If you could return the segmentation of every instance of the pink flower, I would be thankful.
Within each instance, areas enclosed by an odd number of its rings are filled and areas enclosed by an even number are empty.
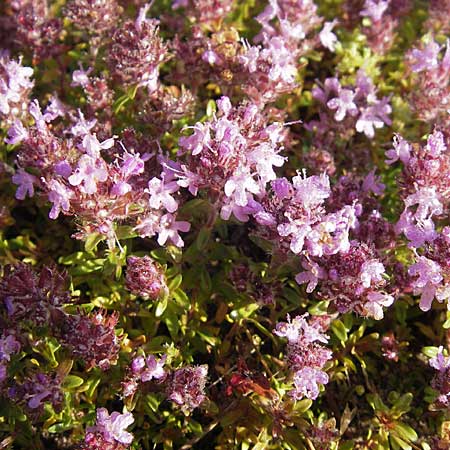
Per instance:
[[[327,105],[329,109],[336,110],[335,117],[334,115],[336,121],[341,121],[345,118],[346,114],[353,116],[358,113],[358,109],[356,105],[353,101],[355,97],[355,93],[349,89],[341,89],[338,94],[338,97],[332,99],[327,102]]]
[[[65,212],[69,211],[70,205],[70,200],[74,195],[72,191],[63,184],[54,179],[49,182],[49,189],[48,197],[49,201],[53,203],[53,205],[49,213],[49,217],[52,219],[56,219],[58,216],[61,210]]]
[[[320,32],[319,34],[319,38],[323,46],[327,48],[329,50],[333,52],[334,52],[336,45],[337,39],[336,35],[332,32],[332,30],[338,22],[336,19],[331,22],[325,22],[323,28]]]
[[[189,223],[185,221],[175,221],[175,216],[169,213],[164,215],[161,217],[158,229],[158,242],[161,246],[165,244],[169,239],[176,247],[184,247],[184,242],[181,238],[178,233],[180,231],[185,232],[189,231],[190,227]]]
[[[68,178],[69,182],[72,186],[77,186],[81,185],[80,188],[81,192],[90,195],[97,192],[97,186],[98,182],[105,182],[108,178],[108,173],[106,169],[106,165],[104,161],[100,159],[96,159],[88,155],[84,155],[79,159],[78,167],[75,173]]]
[[[171,194],[177,192],[179,188],[177,182],[173,181],[166,184],[165,181],[155,177],[149,181],[148,185],[148,189],[144,190],[150,195],[149,199],[149,203],[150,207],[159,210],[162,206],[170,213],[175,212],[178,208],[178,203],[175,199]]]
[[[121,414],[117,412],[113,412],[110,416],[106,408],[99,408],[97,411],[97,418],[96,425],[87,429],[88,433],[100,433],[106,441],[110,443],[118,442],[125,445],[130,445],[133,440],[133,435],[130,433],[125,431],[134,421],[133,415],[130,413]]]

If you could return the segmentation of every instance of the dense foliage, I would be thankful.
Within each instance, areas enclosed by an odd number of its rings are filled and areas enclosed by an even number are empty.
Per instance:
[[[0,9],[0,449],[136,450],[140,449],[441,450],[450,449],[450,173],[450,0],[173,0],[3,0]]]

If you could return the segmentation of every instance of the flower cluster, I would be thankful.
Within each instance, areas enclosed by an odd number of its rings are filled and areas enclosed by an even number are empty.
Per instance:
[[[294,388],[290,391],[290,395],[297,400],[304,398],[316,399],[320,391],[320,386],[328,383],[329,379],[327,374],[323,369],[325,364],[332,356],[332,352],[321,345],[328,343],[328,336],[325,335],[323,325],[320,320],[311,319],[307,321],[308,314],[301,316],[296,316],[291,320],[288,315],[288,322],[282,322],[278,323],[274,332],[278,336],[286,338],[288,347],[287,352],[287,362],[290,369],[293,373],[293,378]]]
[[[5,311],[9,320],[16,324],[21,321],[28,321],[36,325],[46,325],[52,321],[52,310],[70,302],[70,295],[67,289],[67,283],[68,281],[66,273],[59,273],[54,267],[43,267],[38,276],[29,265],[23,264],[15,266],[7,266],[4,275],[0,281],[0,294],[1,310]]]
[[[58,373],[48,374],[37,372],[27,376],[23,382],[14,382],[7,392],[10,399],[16,403],[23,406],[30,416],[37,419],[43,413],[44,405],[50,403],[56,412],[62,409],[64,397],[61,387],[61,380]]]
[[[17,61],[10,58],[7,50],[0,50],[0,120],[4,120],[11,123],[15,120],[19,119],[26,115],[29,102],[29,96],[34,84],[31,78],[33,74],[33,69],[22,65],[21,60]]]
[[[402,16],[406,15],[412,6],[411,0],[365,0],[363,8],[360,12],[360,16],[370,19],[370,23],[363,27],[363,32],[367,36],[368,44],[374,52],[385,54],[391,47],[395,40],[395,33]]]
[[[186,162],[182,161],[168,166],[167,171],[175,177],[179,186],[186,187],[194,196],[200,191],[206,191],[212,203],[218,208],[223,219],[228,219],[233,215],[240,221],[247,221],[249,216],[260,209],[259,199],[264,195],[266,184],[276,178],[274,167],[281,167],[284,163],[284,157],[279,155],[284,138],[283,124],[275,123],[268,125],[263,114],[259,110],[257,106],[251,103],[233,107],[228,97],[223,97],[217,101],[218,114],[205,123],[198,123],[193,127],[194,133],[179,140],[180,156],[186,154]]]
[[[73,137],[68,139],[54,134],[48,125],[55,117],[46,110],[43,115],[37,101],[30,104],[30,114],[35,118],[35,124],[27,130],[19,121],[9,131],[9,143],[21,143],[17,158],[19,169],[13,177],[13,182],[18,185],[16,198],[23,199],[27,196],[33,197],[36,188],[53,204],[48,216],[52,219],[56,219],[60,213],[76,216],[81,223],[80,237],[85,237],[91,233],[100,233],[108,239],[111,246],[115,245],[116,236],[115,231],[117,224],[126,221],[134,225],[141,236],[153,236],[158,233],[158,241],[162,246],[169,240],[178,246],[182,246],[183,242],[177,231],[188,231],[189,223],[176,221],[174,214],[178,208],[178,203],[173,194],[179,190],[179,185],[173,180],[166,179],[164,172],[159,177],[148,175],[151,165],[155,163],[150,153],[142,154],[131,152],[116,143],[116,135],[100,142],[92,130],[96,123],[96,119],[86,120],[81,111],[68,130]],[[105,152],[111,150],[114,146],[119,147],[110,162]],[[38,170],[40,176],[31,175],[25,168]]]
[[[411,92],[410,99],[410,103],[418,118],[427,122],[431,122],[448,130],[448,119],[450,100],[450,41],[447,41],[445,46],[439,44],[432,39],[429,42],[411,50],[407,55],[407,62],[411,70],[415,75],[413,79],[414,88]]]
[[[129,397],[135,394],[140,384],[155,380],[162,383],[167,377],[167,372],[163,369],[166,361],[166,355],[164,355],[158,360],[152,355],[148,356],[138,356],[133,359],[129,368],[126,379],[122,383],[123,393],[124,397]]]
[[[70,351],[74,358],[79,358],[85,362],[87,369],[98,366],[102,370],[106,371],[110,368],[111,364],[116,364],[120,347],[120,341],[114,330],[120,316],[117,312],[107,315],[106,312],[99,311],[89,315],[80,313],[76,315],[65,315],[57,319],[58,325],[58,329],[56,333],[60,343]]]
[[[167,47],[164,43],[159,35],[157,26],[159,21],[152,19],[146,19],[146,15],[150,5],[147,5],[140,9],[137,19],[134,21],[126,21],[119,27],[115,31],[112,36],[112,41],[108,53],[108,63],[111,75],[116,82],[121,85],[127,87],[131,85],[145,86],[150,93],[156,90],[158,86],[159,65],[168,59]]]
[[[167,395],[169,399],[181,407],[182,410],[187,412],[199,407],[206,398],[205,393],[205,387],[207,379],[208,365],[202,365],[200,366],[188,366],[175,370],[171,375],[167,387]]]
[[[314,145],[320,149],[329,147],[333,148],[333,141],[339,138],[347,138],[356,132],[365,134],[366,138],[373,139],[375,135],[375,130],[391,124],[389,116],[392,110],[389,97],[378,98],[375,85],[362,69],[357,72],[355,86],[342,86],[338,78],[328,78],[312,90],[313,98],[320,103],[319,120],[314,120],[305,124],[305,128],[314,133]]]
[[[127,261],[126,281],[125,284],[126,288],[135,295],[150,299],[155,300],[167,291],[167,288],[163,271],[149,256],[140,257],[130,256]]]

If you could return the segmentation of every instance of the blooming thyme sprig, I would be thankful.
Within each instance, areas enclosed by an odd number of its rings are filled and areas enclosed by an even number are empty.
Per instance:
[[[179,185],[160,171],[152,174],[147,173],[151,166],[151,155],[147,153],[142,156],[138,153],[131,153],[120,147],[110,160],[109,155],[101,153],[115,147],[115,136],[100,142],[96,134],[91,131],[96,124],[96,120],[86,120],[81,111],[70,128],[71,139],[55,135],[47,123],[46,115],[42,113],[37,102],[33,102],[29,109],[35,120],[35,124],[27,130],[16,124],[9,132],[10,140],[15,136],[14,142],[22,141],[17,157],[19,168],[12,181],[19,186],[15,196],[22,200],[26,195],[33,196],[36,189],[53,204],[49,214],[50,219],[56,219],[60,213],[77,217],[81,224],[78,237],[83,238],[94,232],[104,235],[108,240],[109,246],[115,246],[116,238],[115,229],[118,223],[127,222],[136,227],[137,232],[143,237],[158,234],[158,241],[162,246],[169,240],[178,246],[182,246],[183,242],[177,231],[186,231],[190,228],[188,222],[176,221],[174,214],[178,208],[178,202],[174,195],[179,189]],[[37,170],[39,176],[31,175],[24,168]]]
[[[370,24],[365,24],[362,29],[367,38],[369,45],[373,51],[382,54],[386,54],[395,42],[396,33],[396,29],[399,25],[401,18],[406,15],[412,6],[411,0],[365,0],[363,8],[359,13],[363,18],[370,19]]]
[[[166,380],[168,373],[164,368],[165,362],[166,364],[167,355],[163,355],[160,359],[157,359],[152,355],[147,356],[141,355],[134,358],[127,370],[127,374],[122,384],[123,393],[124,397],[129,397],[134,395],[137,391],[142,383],[146,383],[154,380],[158,383],[162,383]]]
[[[194,195],[204,190],[211,201],[220,211],[221,218],[228,220],[233,214],[239,221],[247,221],[249,214],[257,211],[260,207],[258,200],[265,192],[265,185],[276,178],[274,167],[282,167],[285,158],[278,154],[283,148],[284,133],[283,124],[275,123],[268,125],[265,118],[256,105],[249,103],[233,107],[228,97],[223,97],[217,101],[218,114],[205,123],[198,123],[193,127],[194,133],[189,136],[179,138],[180,155],[186,154],[186,163],[182,160],[176,165],[168,166],[168,170],[178,179],[177,184],[188,189]]]
[[[437,236],[434,220],[446,212],[450,203],[450,195],[448,191],[448,186],[450,174],[450,159],[448,147],[443,133],[436,129],[427,139],[426,146],[412,145],[400,136],[395,136],[393,147],[385,154],[389,158],[386,163],[391,164],[397,161],[403,163],[402,179],[400,181],[405,207],[396,226],[396,231],[405,235],[410,242],[411,247],[420,247],[426,242],[432,242]]]
[[[0,28],[2,28],[2,43],[9,44],[9,47],[18,50],[22,53],[32,56],[34,62],[39,62],[44,59],[59,56],[64,51],[65,47],[62,42],[63,38],[63,22],[61,18],[56,16],[55,12],[56,8],[50,8],[48,1],[32,0],[15,0],[4,2],[10,5],[9,14],[4,17],[0,17]],[[5,32],[3,36],[3,29]]]
[[[347,250],[349,246],[349,231],[356,226],[357,221],[355,205],[346,205],[334,212],[328,213],[325,207],[325,201],[331,194],[329,177],[325,175],[307,177],[303,174],[299,174],[292,179],[292,183],[285,178],[280,178],[271,182],[271,190],[261,200],[261,208],[253,214],[255,219],[259,226],[257,231],[260,236],[274,243],[277,248],[284,252],[288,249],[297,255],[306,250],[309,254],[317,256],[330,255]]]
[[[8,50],[0,50],[0,120],[10,124],[16,120],[23,119],[27,113],[29,102],[29,96],[34,85],[32,78],[33,70],[31,67],[23,66],[21,57],[18,61],[10,58]]]
[[[389,116],[392,110],[389,101],[389,97],[378,98],[376,94],[376,88],[372,81],[361,69],[357,73],[355,86],[342,86],[338,78],[327,78],[324,83],[317,86],[312,91],[313,98],[320,103],[319,120],[314,120],[305,124],[305,128],[314,133],[314,145],[320,149],[334,148],[333,141],[338,138],[348,140],[355,132],[364,133],[367,138],[373,139],[375,135],[375,130],[391,124]]]
[[[289,393],[295,400],[299,400],[305,397],[315,400],[318,396],[320,391],[320,386],[328,383],[329,379],[327,374],[323,369],[327,361],[332,358],[332,352],[321,345],[328,343],[328,337],[323,332],[322,323],[313,318],[308,321],[308,314],[294,317],[292,321],[288,315],[288,322],[281,322],[277,324],[274,334],[287,339],[287,363],[289,368],[293,373],[293,379],[294,387]]]
[[[121,85],[126,86],[134,85],[146,87],[150,93],[155,91],[158,87],[159,65],[168,59],[168,48],[159,35],[158,22],[156,19],[147,19],[146,15],[151,5],[146,5],[140,9],[137,17],[134,22],[130,20],[126,21],[116,29],[112,36],[112,40],[108,52],[108,64],[111,75],[116,82]]]
[[[407,55],[406,61],[410,70],[415,74],[413,78],[414,87],[411,91],[410,98],[410,103],[418,118],[426,122],[431,122],[450,132],[450,127],[448,124],[448,119],[450,100],[450,41],[447,40],[446,44],[441,46],[432,39],[427,43],[422,45],[418,48],[413,48]]]
[[[175,370],[170,376],[167,386],[167,392],[168,398],[181,407],[184,412],[187,413],[200,406],[206,398],[205,391],[205,387],[207,379],[208,365],[202,365],[200,366],[188,366]]]

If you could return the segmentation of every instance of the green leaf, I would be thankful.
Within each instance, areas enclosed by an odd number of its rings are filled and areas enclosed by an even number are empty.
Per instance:
[[[391,410],[397,417],[399,417],[403,414],[408,412],[410,410],[412,399],[413,401],[413,394],[411,393],[407,393],[403,395],[402,395],[399,399],[395,401]]]
[[[85,241],[85,251],[87,252],[91,252],[95,250],[98,244],[99,243],[104,240],[104,236],[102,234],[93,232],[95,233],[93,233],[89,234]]]
[[[342,322],[341,320],[337,319],[331,324],[331,328],[333,332],[336,336],[341,342],[341,343],[345,343],[346,342],[348,337],[347,330],[345,326]]]
[[[175,277],[171,279],[168,285],[168,287],[171,292],[177,290],[180,285],[181,285],[182,279],[182,274],[180,273],[175,276]]]
[[[408,442],[415,442],[418,438],[418,436],[414,429],[408,425],[402,422],[396,422],[393,429],[398,436],[402,439]]]
[[[161,317],[164,313],[168,305],[169,296],[163,296],[165,297],[160,300],[159,299],[155,312],[155,316],[157,317]]]
[[[63,388],[67,389],[68,390],[73,390],[80,386],[84,383],[84,379],[75,375],[69,375],[67,376],[66,376],[62,384]]]
[[[195,242],[196,247],[199,251],[203,251],[206,247],[209,241],[211,234],[211,229],[209,228],[203,227],[198,234],[198,235]]]

